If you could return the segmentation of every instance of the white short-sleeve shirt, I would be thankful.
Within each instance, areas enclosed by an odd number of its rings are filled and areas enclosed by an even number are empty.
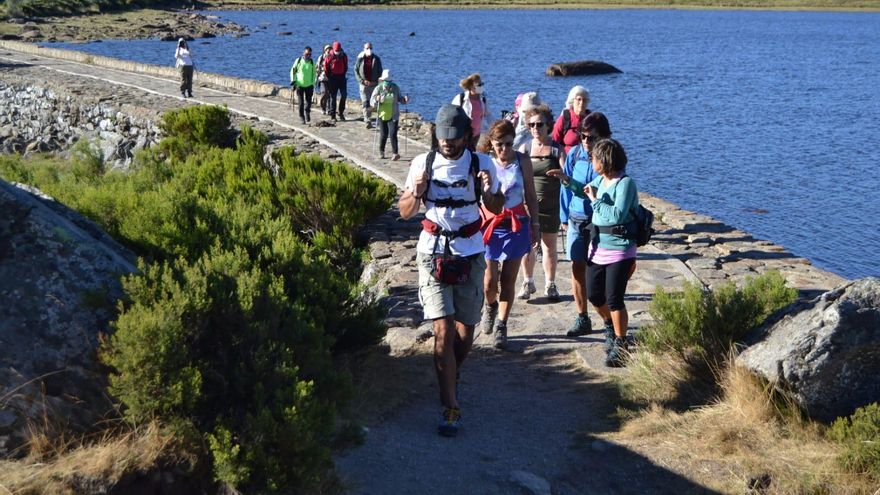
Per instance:
[[[447,207],[437,206],[432,202],[439,198],[448,198],[469,201],[475,200],[474,181],[480,180],[470,174],[471,152],[467,150],[456,160],[447,160],[438,151],[434,157],[432,182],[426,195],[427,205],[426,218],[440,225],[443,230],[454,231],[479,219],[479,202],[460,207]],[[450,241],[450,250],[454,255],[467,256],[484,252],[484,246],[481,231],[468,238],[456,237]],[[422,230],[417,245],[417,252],[428,254],[435,252],[442,253],[447,239],[441,236],[438,243],[436,237]],[[424,174],[427,153],[413,158],[405,184],[405,189],[412,190],[414,186],[414,178]],[[496,177],[494,164],[489,156],[481,153],[476,153],[479,159],[479,169],[487,171],[491,177],[493,193],[497,193],[500,186]]]

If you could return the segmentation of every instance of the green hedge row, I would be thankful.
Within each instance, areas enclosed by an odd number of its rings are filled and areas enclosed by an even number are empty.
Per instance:
[[[377,342],[384,333],[381,308],[360,298],[357,282],[362,260],[356,241],[359,227],[391,206],[394,187],[344,165],[282,149],[274,154],[275,172],[264,164],[268,137],[246,127],[235,137],[225,107],[191,107],[164,114],[162,128],[167,137],[156,146],[138,154],[129,173],[107,172],[88,145],[79,145],[70,163],[28,162],[9,157],[0,158],[0,174],[7,180],[30,183],[90,217],[141,256],[139,272],[123,279],[126,301],[121,301],[114,333],[101,350],[101,357],[112,370],[110,392],[124,403],[126,416],[136,423],[156,418],[208,452],[216,479],[248,493],[312,492],[331,475],[330,444],[337,410],[351,394],[349,377],[333,368],[332,350],[358,347]]]

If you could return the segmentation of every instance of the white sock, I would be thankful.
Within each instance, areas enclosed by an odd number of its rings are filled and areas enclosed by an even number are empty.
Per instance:
[[[528,283],[534,283],[534,278],[525,277],[525,279],[524,281]]]

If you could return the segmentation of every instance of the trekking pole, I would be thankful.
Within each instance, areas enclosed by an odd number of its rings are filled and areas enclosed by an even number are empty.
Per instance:
[[[409,157],[408,152],[408,143],[409,139],[408,136],[408,132],[405,128],[404,131],[404,139],[405,151],[404,155],[408,157]],[[404,106],[404,113],[407,114],[409,113],[407,108],[407,104],[405,101]],[[408,103],[408,99],[407,97],[407,101]]]

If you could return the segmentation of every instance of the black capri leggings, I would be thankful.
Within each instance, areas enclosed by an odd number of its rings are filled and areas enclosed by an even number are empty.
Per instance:
[[[630,258],[608,265],[601,265],[588,263],[587,272],[587,281],[589,300],[595,307],[601,307],[607,303],[610,310],[613,311],[625,309],[624,298],[627,284],[636,258]]]

